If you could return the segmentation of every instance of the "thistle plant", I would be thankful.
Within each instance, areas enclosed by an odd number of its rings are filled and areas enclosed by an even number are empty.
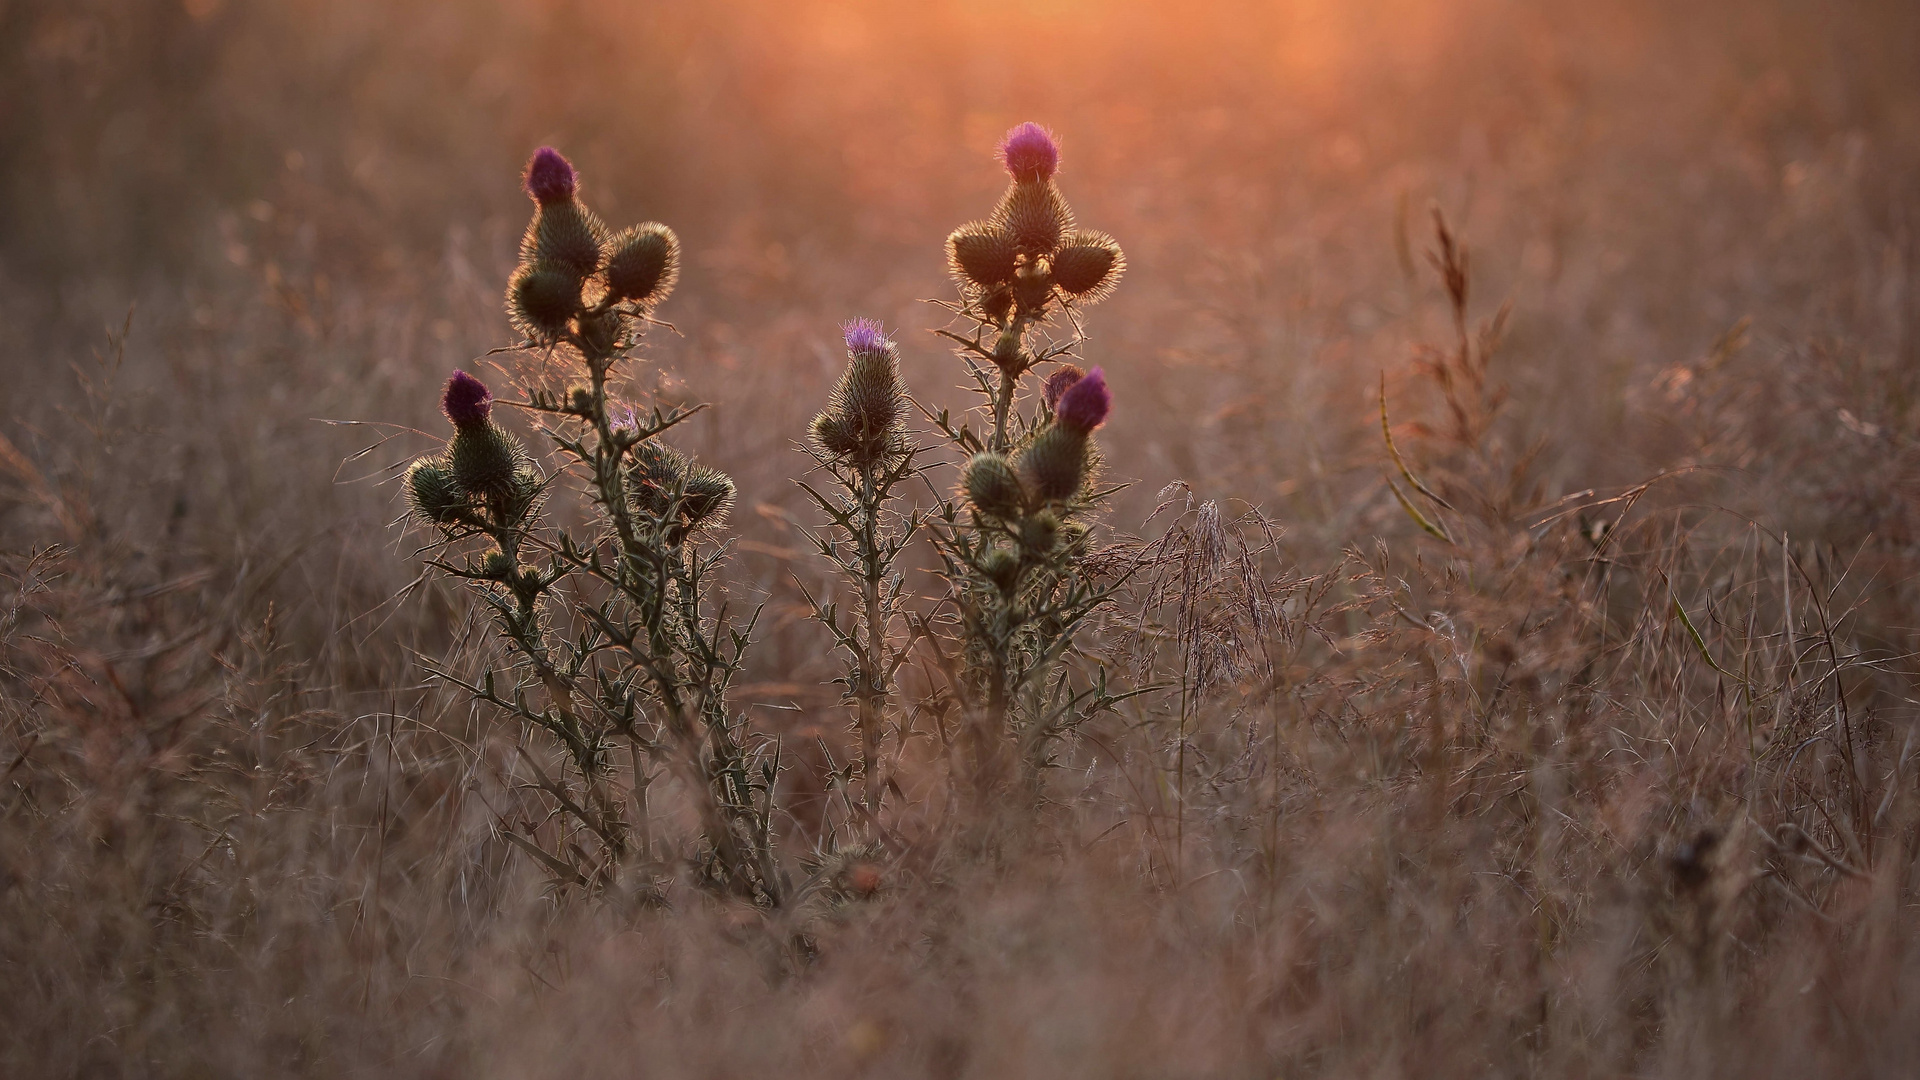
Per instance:
[[[813,419],[807,451],[831,482],[826,493],[804,479],[798,484],[829,519],[826,530],[808,534],[816,547],[858,594],[858,606],[852,613],[806,594],[816,619],[827,628],[847,662],[846,697],[853,707],[859,742],[860,809],[870,818],[882,808],[886,780],[880,763],[895,675],[910,653],[912,637],[902,640],[904,579],[894,566],[926,522],[920,511],[900,514],[889,509],[901,485],[920,474],[904,422],[909,402],[899,372],[899,352],[876,321],[861,319],[843,325],[849,363],[832,392],[827,408]]]
[[[525,187],[537,206],[505,295],[508,316],[529,349],[572,371],[577,381],[563,393],[538,388],[513,405],[533,415],[559,466],[550,477],[493,417],[494,397],[476,377],[457,371],[447,384],[442,407],[456,431],[444,451],[415,461],[406,477],[413,514],[442,534],[433,565],[469,583],[491,613],[511,655],[508,670],[471,679],[439,673],[548,738],[566,765],[552,771],[537,753],[524,757],[562,829],[543,844],[537,830],[504,833],[567,886],[649,889],[625,871],[659,867],[663,839],[653,836],[652,786],[663,774],[677,775],[693,806],[701,834],[682,852],[707,886],[763,904],[778,904],[785,889],[774,858],[770,795],[778,760],[754,747],[726,699],[752,627],[736,627],[713,599],[712,577],[727,548],[710,541],[735,497],[733,481],[660,438],[701,407],[645,410],[617,399],[614,386],[675,280],[680,252],[672,230],[653,222],[611,232],[579,198],[578,174],[558,151],[541,149],[526,170]],[[590,526],[576,530],[544,519],[541,504],[562,475],[587,504]]]
[[[1118,242],[1103,233],[1076,229],[1072,211],[1055,182],[1061,156],[1052,135],[1032,122],[1010,131],[999,152],[1012,182],[989,219],[961,226],[947,238],[948,259],[961,296],[945,307],[970,326],[965,332],[938,331],[953,341],[983,402],[978,413],[987,425],[981,433],[943,411],[931,419],[965,460],[958,497],[943,502],[932,524],[959,632],[956,648],[941,652],[941,663],[961,704],[977,797],[992,798],[1016,764],[1026,792],[1034,798],[1058,737],[1111,702],[1103,669],[1077,687],[1063,666],[1081,624],[1112,596],[1113,581],[1097,582],[1089,570],[1089,520],[1109,493],[1096,485],[1099,455],[1091,435],[1107,420],[1113,401],[1102,369],[1083,370],[1069,360],[1085,337],[1077,310],[1109,296],[1125,267]],[[1030,414],[1019,412],[1024,377],[1053,364]]]

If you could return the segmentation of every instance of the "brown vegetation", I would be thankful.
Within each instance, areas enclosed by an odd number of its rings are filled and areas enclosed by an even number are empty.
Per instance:
[[[0,4],[0,308],[12,329],[0,423],[0,1069],[6,1076],[1903,1076],[1919,1058],[1914,706],[1920,404],[1920,17],[1900,3],[1522,3],[1512,0],[729,3],[13,0]],[[501,648],[457,582],[420,573],[393,471],[432,446],[439,383],[511,335],[498,305],[525,218],[516,170],[543,141],[566,147],[608,218],[671,222],[687,259],[642,387],[666,402],[711,401],[682,442],[739,482],[729,592],[766,608],[737,702],[784,750],[785,858],[815,889],[773,911],[676,885],[661,907],[614,906],[559,890],[501,832],[547,813],[516,749],[525,733],[425,670],[475,670]],[[1104,468],[1132,485],[1103,526],[1107,558],[1140,571],[1085,648],[1142,694],[1070,741],[1038,818],[988,844],[956,842],[948,772],[930,743],[901,765],[896,844],[808,860],[848,810],[829,773],[853,745],[830,644],[802,597],[834,589],[798,529],[820,521],[796,486],[801,442],[841,368],[837,323],[862,314],[901,328],[905,379],[927,405],[967,405],[928,298],[949,295],[941,240],[995,197],[992,141],[1026,118],[1060,131],[1075,209],[1125,244],[1129,270],[1084,349],[1115,387]],[[929,688],[907,669],[900,689],[910,722]]]

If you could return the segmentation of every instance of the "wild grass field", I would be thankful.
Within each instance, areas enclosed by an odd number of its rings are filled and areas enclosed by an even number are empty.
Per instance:
[[[1890,0],[1545,0],[784,0],[0,0],[0,311],[9,329],[0,406],[0,1074],[9,1077],[1896,1077],[1920,1066],[1920,795],[1915,696],[1920,658],[1920,9]],[[686,635],[759,613],[729,686],[683,740],[574,755],[562,734],[575,713],[673,725],[645,656],[620,684],[540,676],[491,614],[519,571],[466,581],[493,541],[441,537],[408,508],[408,464],[447,445],[442,388],[456,368],[481,378],[546,479],[543,528],[620,544],[551,435],[585,425],[506,404],[579,385],[579,348],[524,347],[502,304],[531,214],[521,170],[542,145],[578,166],[580,197],[613,227],[657,220],[678,234],[679,281],[606,394],[644,410],[708,404],[667,435],[735,485],[728,520],[672,540],[673,559],[717,557]],[[1105,498],[1060,509],[1064,542],[1003,603],[1094,590],[1036,687],[1080,701],[1039,739],[1023,704],[978,697],[995,639],[966,621],[1000,564],[941,562],[989,531],[934,416],[990,429],[953,338],[970,332],[943,244],[1008,186],[995,146],[1026,120],[1052,130],[1075,219],[1125,248],[1125,276],[1097,306],[1056,294],[1036,336],[1103,370],[1113,405],[1093,438]],[[864,699],[815,603],[858,628],[865,598],[814,546],[831,480],[810,427],[849,365],[842,325],[879,319],[913,400],[903,437],[921,447],[894,509],[962,516],[912,537],[876,647],[901,654],[885,697]],[[556,649],[597,630],[585,557],[550,597],[533,637]],[[1018,413],[1050,423],[1040,370],[1019,384]],[[474,700],[492,671],[504,703]]]

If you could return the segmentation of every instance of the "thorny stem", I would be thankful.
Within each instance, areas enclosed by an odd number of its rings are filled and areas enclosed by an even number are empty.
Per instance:
[[[865,621],[857,685],[854,689],[862,738],[864,802],[869,813],[879,811],[884,790],[879,772],[880,752],[888,687],[883,669],[885,626],[881,603],[881,588],[885,569],[879,543],[878,518],[883,497],[876,483],[873,461],[861,465],[858,497],[861,515],[860,553],[862,561],[861,587]]]
[[[1001,327],[1001,335],[994,352],[994,359],[1000,373],[1000,382],[992,403],[993,434],[990,450],[1003,454],[1011,450],[1012,442],[1009,430],[1013,404],[1020,377],[1035,364],[1025,339],[1034,322],[1029,316],[1022,314],[1011,317],[1007,325]]]

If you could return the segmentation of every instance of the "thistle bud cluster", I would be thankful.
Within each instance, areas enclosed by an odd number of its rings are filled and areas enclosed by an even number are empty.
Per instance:
[[[492,395],[483,382],[462,370],[454,371],[442,394],[442,411],[455,429],[444,451],[418,459],[409,467],[406,482],[410,507],[421,520],[450,529],[516,526],[530,512],[544,482],[519,440],[491,419]]]
[[[1000,145],[1000,157],[1013,181],[988,219],[963,225],[948,237],[949,266],[970,304],[999,324],[1013,320],[1040,321],[1056,299],[1091,305],[1110,293],[1126,267],[1123,251],[1112,237],[1096,230],[1076,230],[1073,212],[1055,182],[1061,156],[1052,135],[1037,124],[1027,123],[1011,131]]]
[[[849,363],[831,393],[827,409],[814,417],[809,430],[815,447],[830,459],[844,461],[860,469],[870,468],[887,458],[904,452],[906,396],[901,378],[898,349],[875,320],[857,319],[842,325]]]
[[[691,532],[723,525],[737,495],[734,481],[723,472],[702,464],[657,438],[635,446],[628,469],[629,498],[634,508],[665,524],[669,544],[680,544]]]
[[[1042,554],[1053,549],[1061,521],[1084,506],[1097,459],[1090,434],[1104,423],[1111,407],[1111,395],[1099,366],[1081,376],[1079,369],[1068,364],[1048,380],[1048,399],[1054,414],[1012,458],[989,450],[975,454],[964,469],[962,486],[968,502],[978,514],[1012,525],[1023,546]]]
[[[521,242],[521,262],[509,280],[506,304],[511,324],[530,341],[540,345],[572,340],[590,354],[606,355],[619,347],[626,331],[625,320],[643,317],[670,293],[678,274],[679,244],[671,228],[653,221],[613,232],[580,200],[577,170],[558,151],[543,147],[532,158],[525,172],[525,189],[537,208]]]

